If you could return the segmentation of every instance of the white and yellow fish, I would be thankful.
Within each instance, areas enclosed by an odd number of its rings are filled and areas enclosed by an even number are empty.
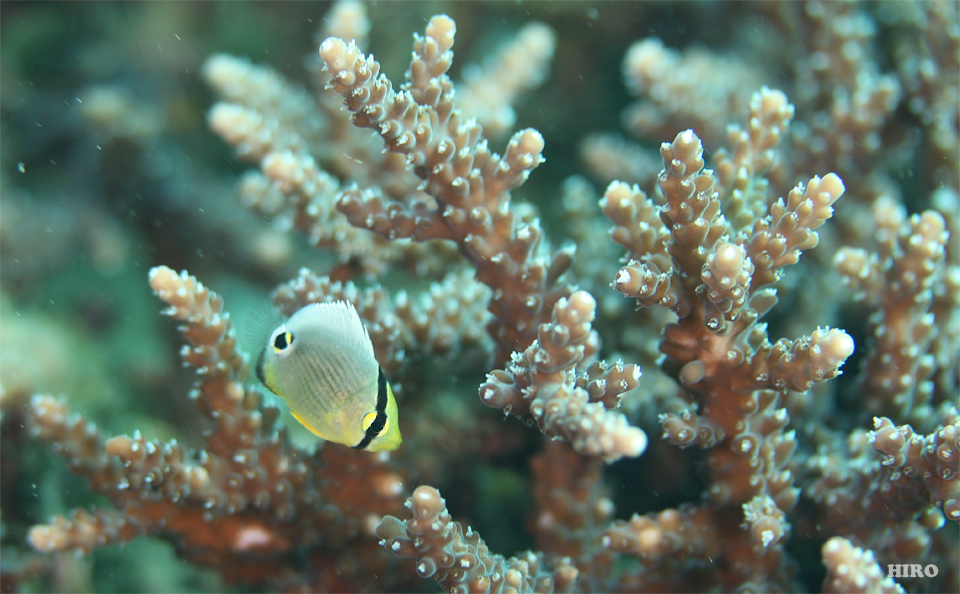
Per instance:
[[[346,301],[308,304],[273,330],[263,346],[256,363],[256,376],[265,387],[285,400],[295,418],[312,432],[323,439],[367,451],[389,451],[397,449],[402,441],[398,423],[398,409],[394,395],[375,357],[372,342],[354,306]]]

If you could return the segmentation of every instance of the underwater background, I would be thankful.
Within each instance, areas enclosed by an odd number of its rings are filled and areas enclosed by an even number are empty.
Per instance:
[[[485,405],[477,393],[489,373],[510,361],[485,331],[490,293],[456,249],[369,256],[305,234],[294,216],[268,216],[239,197],[245,174],[260,165],[207,123],[215,103],[231,100],[203,72],[212,55],[229,54],[272,69],[289,85],[319,96],[317,50],[333,9],[328,3],[262,2],[3,2],[0,6],[0,378],[3,416],[0,437],[0,564],[3,592],[439,591],[441,587],[417,576],[414,561],[393,558],[366,524],[386,515],[408,518],[401,501],[425,483],[440,491],[453,519],[479,532],[491,551],[509,557],[530,549],[574,558],[583,591],[694,591],[752,587],[769,591],[817,591],[826,586],[820,547],[835,535],[875,552],[879,563],[937,564],[938,577],[898,580],[908,592],[958,591],[958,523],[940,513],[959,492],[955,455],[938,485],[897,483],[865,437],[880,415],[956,452],[957,357],[960,350],[958,212],[958,20],[956,3],[520,2],[375,2],[361,5],[370,25],[366,48],[398,88],[409,66],[413,39],[439,13],[457,22],[451,77],[459,86],[530,22],[545,23],[553,44],[511,102],[514,122],[502,130],[485,123],[492,152],[505,153],[511,132],[532,127],[542,135],[544,160],[510,196],[517,221],[542,227],[546,252],[576,247],[577,257],[560,283],[592,294],[602,359],[640,365],[644,376],[618,400],[625,419],[650,437],[646,453],[607,464],[549,440],[528,416],[519,421]],[[106,485],[92,486],[78,454],[57,437],[40,437],[32,394],[59,396],[106,436],[133,435],[202,451],[211,425],[190,395],[198,374],[180,361],[183,339],[147,280],[157,265],[187,272],[222,297],[244,353],[255,356],[246,328],[274,291],[307,268],[330,283],[355,283],[354,291],[378,289],[393,303],[432,295],[436,303],[394,353],[390,368],[398,391],[404,446],[392,457],[378,459],[404,489],[358,515],[345,509],[379,487],[364,472],[362,454],[319,441],[282,411],[280,443],[330,483],[310,483],[320,507],[332,490],[346,528],[332,536],[319,526],[260,557],[248,572],[232,567],[247,560],[213,544],[199,552],[174,530],[149,529],[146,536],[113,539],[82,554],[37,551],[28,540],[32,527],[75,509],[116,508]],[[633,516],[694,507],[725,518],[726,508],[709,500],[717,479],[708,446],[676,447],[661,419],[704,404],[660,345],[672,315],[666,308],[642,309],[615,289],[625,253],[608,232],[621,223],[597,206],[612,180],[636,184],[660,206],[661,146],[691,127],[703,142],[706,165],[733,141],[728,125],[748,126],[754,94],[766,87],[782,90],[797,109],[772,166],[751,171],[751,191],[762,194],[763,209],[740,212],[751,224],[797,183],[836,171],[847,189],[818,241],[776,284],[780,303],[763,318],[770,340],[806,336],[823,326],[846,330],[856,346],[837,379],[781,393],[796,452],[777,462],[794,477],[798,501],[777,515],[785,532],[775,554],[754,551],[758,577],[731,578],[708,557],[724,538],[655,559],[609,546]],[[870,404],[871,374],[893,365],[882,357],[882,330],[910,321],[909,405]],[[900,250],[920,234],[909,216],[926,212],[943,226],[924,261],[913,264],[930,276],[909,306],[886,297],[879,284],[895,284]],[[322,121],[307,144],[345,188],[360,179],[334,166],[340,149]],[[876,284],[858,287],[836,260],[844,247],[875,255]],[[882,499],[885,481],[898,484],[899,507],[863,506],[847,525],[830,517],[835,501]],[[628,53],[645,39],[652,64],[642,73],[629,70]],[[742,532],[739,502],[728,522],[710,519],[718,536]],[[262,389],[263,407],[284,405]]]

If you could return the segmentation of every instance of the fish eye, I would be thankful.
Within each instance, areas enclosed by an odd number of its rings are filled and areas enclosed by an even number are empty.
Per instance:
[[[288,348],[292,343],[294,339],[293,335],[289,332],[283,332],[277,334],[274,339],[273,343],[273,347],[276,352],[280,352]]]

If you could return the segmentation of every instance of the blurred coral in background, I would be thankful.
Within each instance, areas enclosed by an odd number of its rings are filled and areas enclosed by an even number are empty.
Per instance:
[[[787,3],[176,3],[108,4],[2,3],[0,135],[0,547],[3,591],[161,591],[912,592],[958,591],[960,542],[960,234],[960,18],[956,2],[810,2]],[[315,439],[251,376],[251,318],[269,302],[287,316],[308,304],[335,300],[354,303],[398,399],[404,444],[396,452],[368,453]],[[890,578],[888,565],[935,567]]]

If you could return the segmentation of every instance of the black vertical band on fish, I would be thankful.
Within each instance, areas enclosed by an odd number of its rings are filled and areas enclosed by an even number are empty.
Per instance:
[[[370,443],[375,438],[382,432],[386,425],[387,418],[385,410],[388,402],[387,383],[382,368],[379,368],[378,379],[378,390],[376,408],[376,418],[365,431],[365,436],[358,445],[354,446],[354,449],[365,449]]]

